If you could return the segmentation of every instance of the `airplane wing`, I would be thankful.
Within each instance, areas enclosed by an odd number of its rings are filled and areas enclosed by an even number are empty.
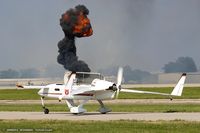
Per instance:
[[[180,79],[177,84],[174,88],[172,92],[170,93],[172,94],[164,93],[155,92],[147,91],[134,90],[130,89],[132,90],[128,89],[121,89],[120,92],[127,92],[136,93],[151,94],[163,95],[168,96],[181,96],[182,94],[183,89],[186,78],[186,73],[183,73]]]
[[[15,85],[19,88],[34,89],[40,89],[46,87],[44,86],[25,86],[18,84]]]

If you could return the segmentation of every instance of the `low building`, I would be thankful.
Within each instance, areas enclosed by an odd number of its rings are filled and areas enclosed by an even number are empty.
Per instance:
[[[183,73],[160,73],[162,74],[158,74],[158,83],[161,84],[170,84],[177,83],[177,82],[180,78],[182,74]],[[200,83],[200,73],[187,73],[186,83],[192,84],[195,83]]]

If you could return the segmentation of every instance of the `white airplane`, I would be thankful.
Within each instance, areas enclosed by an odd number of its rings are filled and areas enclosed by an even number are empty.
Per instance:
[[[111,111],[111,109],[105,107],[102,101],[103,100],[108,100],[117,98],[120,92],[140,93],[155,94],[167,96],[169,96],[171,100],[172,95],[173,96],[181,96],[183,89],[184,83],[186,78],[186,74],[185,73],[183,74],[171,93],[172,94],[162,93],[156,92],[144,91],[129,89],[123,89],[121,88],[121,84],[123,76],[123,69],[119,67],[117,79],[117,83],[110,82],[105,80],[103,76],[98,73],[76,72],[66,72],[64,76],[64,84],[51,84],[44,86],[27,86],[17,85],[17,87],[33,89],[41,89],[37,92],[41,97],[41,101],[44,111],[45,115],[49,113],[49,110],[45,107],[44,102],[44,98],[47,97],[58,99],[59,101],[64,100],[65,100],[69,108],[71,113],[76,114],[78,114],[86,112],[86,108],[85,110],[82,106],[90,100],[96,100],[99,102],[100,106],[99,112],[103,114],[105,114]],[[79,104],[81,105],[75,105],[74,100],[84,100]]]

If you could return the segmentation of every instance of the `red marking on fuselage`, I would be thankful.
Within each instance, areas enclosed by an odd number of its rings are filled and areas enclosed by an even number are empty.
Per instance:
[[[58,95],[62,95],[62,93],[41,93],[43,94],[47,94]]]
[[[75,95],[84,96],[93,96],[95,94],[87,93],[80,93],[82,94],[77,94]]]
[[[69,90],[67,89],[65,89],[65,94],[68,95],[69,94]]]

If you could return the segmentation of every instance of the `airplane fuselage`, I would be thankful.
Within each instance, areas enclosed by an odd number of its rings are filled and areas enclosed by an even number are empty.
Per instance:
[[[83,107],[83,105],[87,103],[90,100],[97,100],[100,105],[99,111],[103,114],[107,113],[111,111],[111,109],[105,107],[102,101],[117,98],[120,91],[122,92],[137,93],[155,94],[167,96],[177,96],[181,96],[183,88],[184,83],[186,78],[186,74],[184,73],[181,77],[179,81],[171,93],[172,94],[156,92],[144,91],[143,91],[131,89],[125,89],[121,88],[121,84],[123,75],[123,69],[119,68],[118,72],[117,81],[116,83],[107,81],[100,75],[98,74],[81,72],[77,73],[74,72],[66,73],[64,77],[64,84],[51,84],[44,86],[29,86],[17,85],[18,87],[23,88],[27,88],[31,89],[35,88],[39,88],[38,94],[41,96],[41,101],[43,109],[45,114],[48,114],[49,112],[48,108],[45,107],[44,100],[45,97],[54,98],[59,100],[65,100],[67,105],[69,108],[71,113],[76,114],[83,113],[87,111]],[[74,100],[81,100],[81,101],[78,106],[74,101]]]
[[[87,89],[88,91],[91,87],[91,91],[94,86],[90,85],[73,85],[71,89],[66,88],[66,86],[62,84],[52,84],[45,86],[46,87],[40,89],[38,92],[39,95],[43,97],[49,97],[51,98],[67,100],[67,99],[80,100],[104,100],[113,99],[115,95],[115,91],[111,90],[94,91],[82,93],[77,94],[73,94],[74,91],[82,90]]]

